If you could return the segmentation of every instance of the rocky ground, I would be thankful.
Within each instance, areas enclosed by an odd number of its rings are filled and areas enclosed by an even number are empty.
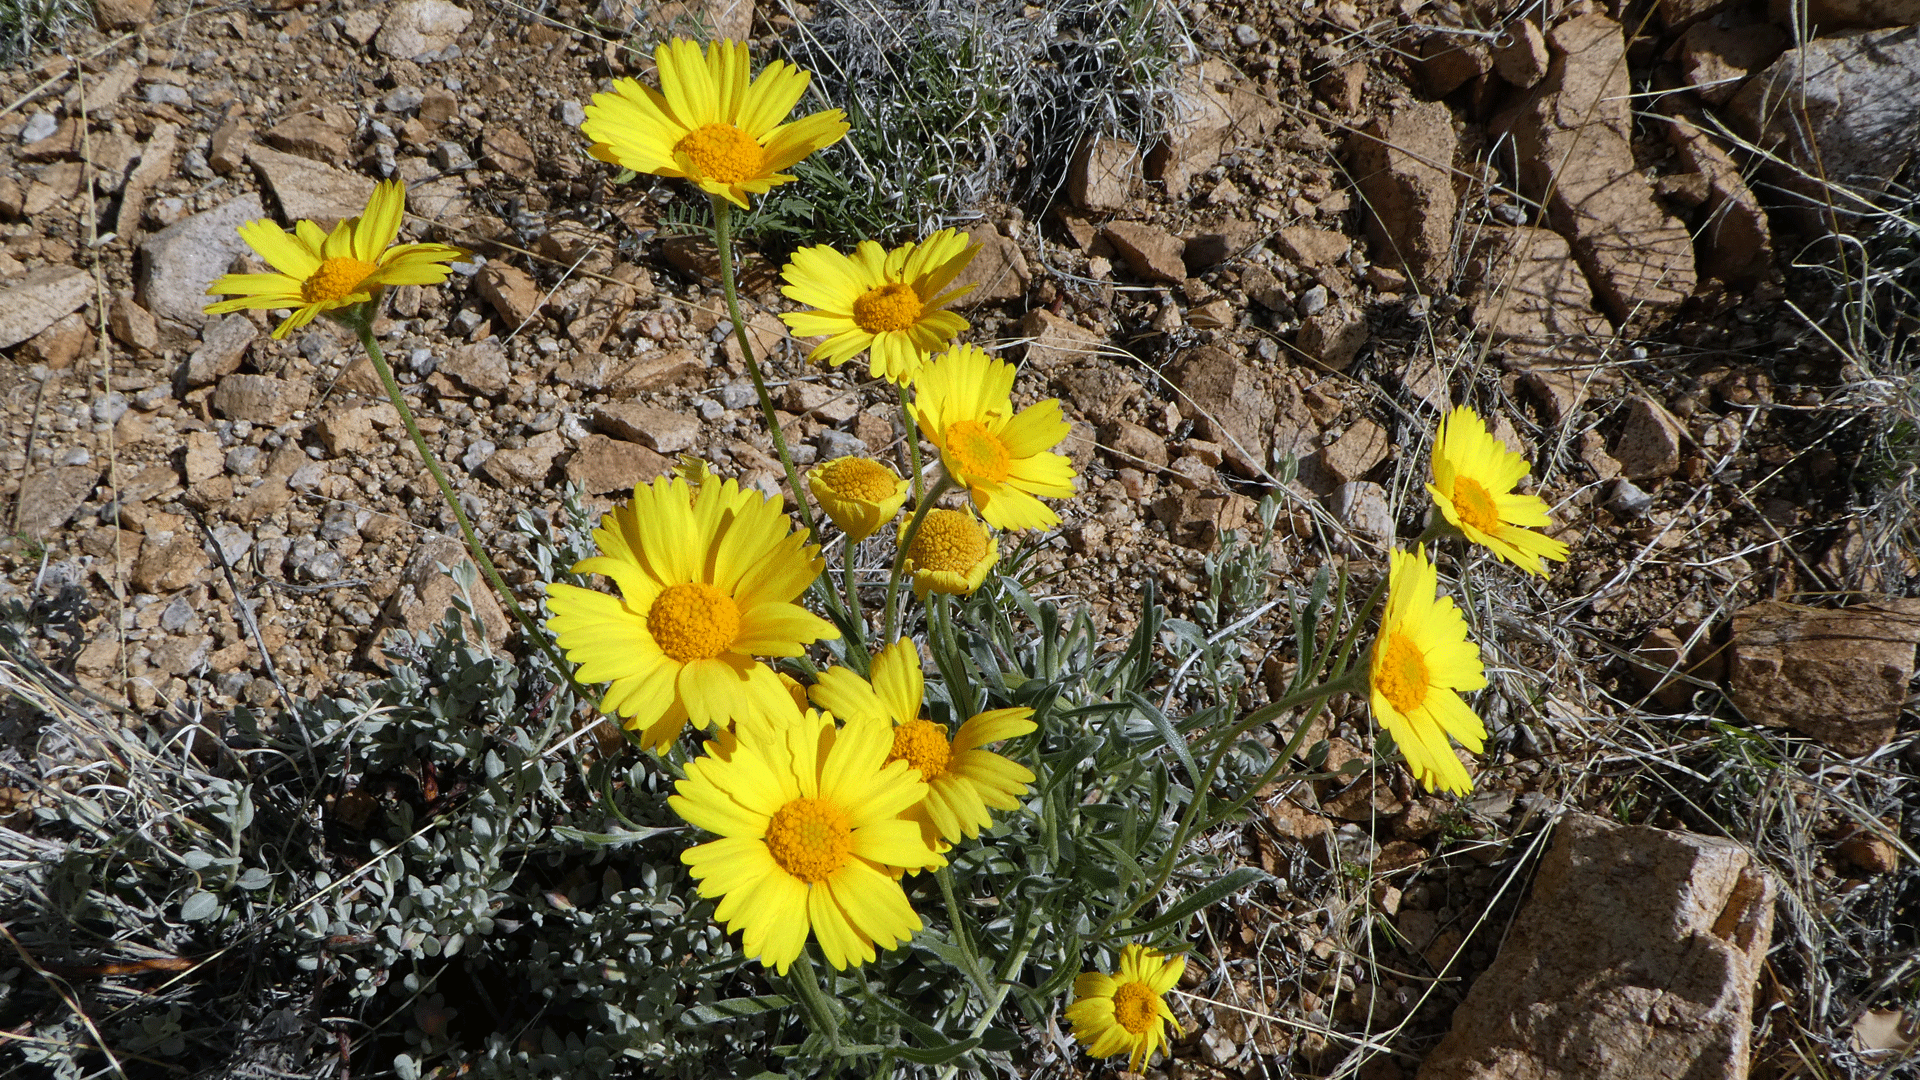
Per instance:
[[[1586,1022],[1556,1013],[1525,1038],[1484,1018],[1573,993],[1541,973],[1667,927],[1677,938],[1586,974],[1693,981],[1657,1060],[1715,1061],[1705,1075],[1868,1075],[1911,1039],[1884,1018],[1915,1007],[1893,957],[1914,949],[1914,672],[1920,567],[1899,498],[1900,346],[1916,325],[1912,301],[1850,322],[1823,236],[1872,233],[1875,219],[1809,177],[1898,192],[1920,132],[1920,60],[1910,4],[1826,0],[1803,47],[1763,6],[1671,0],[1625,7],[1254,2],[1189,7],[1157,139],[1090,132],[1051,201],[952,208],[979,243],[969,337],[1023,363],[1022,394],[1066,402],[1084,488],[1030,564],[1116,638],[1130,629],[1147,579],[1188,611],[1225,530],[1247,530],[1263,493],[1286,498],[1271,570],[1284,583],[1331,564],[1373,572],[1386,542],[1418,533],[1431,425],[1452,402],[1473,402],[1531,462],[1573,558],[1545,583],[1513,581],[1478,603],[1499,688],[1484,707],[1499,734],[1470,803],[1442,803],[1389,776],[1275,798],[1238,843],[1250,860],[1321,891],[1228,919],[1187,1004],[1181,1068],[1198,1075],[1464,1076],[1489,1053],[1552,1056],[1545,1032]],[[779,482],[703,239],[672,233],[671,184],[624,183],[584,155],[581,108],[606,81],[647,64],[606,35],[623,11],[341,0],[238,9],[110,0],[95,31],[34,54],[0,76],[0,338],[2,599],[30,611],[41,658],[137,724],[332,691],[379,674],[384,633],[436,624],[451,596],[452,523],[354,341],[323,323],[276,342],[265,314],[203,315],[207,282],[251,260],[233,227],[258,216],[331,222],[357,212],[378,177],[408,181],[412,236],[474,250],[445,288],[398,288],[376,332],[486,542],[527,604],[540,596],[518,517],[556,515],[563,482],[597,508],[691,452],[772,492]],[[777,319],[773,246],[746,259],[748,317],[801,463],[857,451],[904,455],[887,396],[855,371],[814,368]],[[770,55],[825,9],[737,3],[692,12]],[[1743,737],[1765,747],[1756,789],[1792,805],[1791,823],[1735,804],[1725,766]],[[1581,877],[1611,859],[1672,884],[1659,898],[1598,899]],[[1571,825],[1554,855],[1542,824],[1568,807],[1681,833]],[[1643,1041],[1630,993],[1594,1029],[1603,1048]],[[1371,744],[1362,712],[1327,729],[1335,757]],[[1555,932],[1568,918],[1615,927],[1597,944]],[[511,636],[497,605],[479,598],[491,638]],[[1696,971],[1704,947],[1734,974]],[[1619,1076],[1657,1068],[1622,1052]],[[1278,674],[1250,644],[1249,671]],[[1905,930],[1868,925],[1900,909]]]

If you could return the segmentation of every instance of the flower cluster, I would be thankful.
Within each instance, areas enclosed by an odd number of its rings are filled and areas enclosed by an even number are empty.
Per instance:
[[[952,228],[893,248],[862,239],[850,256],[824,245],[799,249],[783,270],[785,296],[803,309],[780,315],[796,335],[819,338],[809,358],[839,366],[866,353],[868,373],[900,392],[912,477],[875,458],[842,457],[815,466],[803,486],[779,435],[757,361],[741,342],[802,517],[797,529],[781,503],[690,458],[606,513],[592,536],[598,552],[571,570],[601,576],[612,590],[548,583],[545,649],[563,651],[578,683],[604,685],[598,704],[644,748],[685,764],[667,805],[708,838],[680,857],[747,957],[810,987],[809,942],[835,970],[869,963],[925,928],[907,890],[908,876],[932,871],[953,906],[948,867],[958,845],[981,843],[1001,815],[1022,813],[1039,778],[1029,765],[997,751],[1040,732],[1033,707],[988,708],[959,721],[971,693],[938,695],[931,711],[919,644],[896,631],[895,589],[904,581],[933,618],[984,585],[1000,559],[1000,532],[1054,529],[1062,518],[1045,500],[1072,498],[1077,474],[1057,449],[1069,431],[1058,400],[1014,408],[1015,368],[960,338],[970,325],[947,307],[972,286],[954,286],[976,250]],[[1441,420],[1431,459],[1434,523],[1411,551],[1390,551],[1378,632],[1362,663],[1305,693],[1361,692],[1416,780],[1431,790],[1469,792],[1473,781],[1453,744],[1481,753],[1486,728],[1462,695],[1488,685],[1462,611],[1443,595],[1425,541],[1453,534],[1539,576],[1568,549],[1537,530],[1551,524],[1544,500],[1515,490],[1528,466],[1464,406]],[[839,109],[790,120],[811,75],[778,61],[754,75],[745,43],[673,40],[656,49],[659,89],[625,78],[595,97],[582,126],[594,157],[639,172],[684,179],[711,197],[730,312],[740,326],[726,215],[795,176],[785,171],[849,132]],[[405,186],[379,184],[362,215],[333,228],[252,221],[240,233],[277,273],[225,275],[209,291],[237,296],[207,310],[286,309],[276,339],[326,313],[355,327],[489,579],[531,635],[535,629],[491,566],[379,353],[370,326],[386,285],[440,283],[464,250],[439,243],[400,243]],[[1182,1031],[1167,1003],[1186,962],[1136,943],[1122,947],[1114,973],[1081,973],[1065,1017],[1093,1056],[1125,1055],[1136,1072]],[[878,641],[872,643],[853,575],[851,546],[885,533],[895,546]],[[827,567],[806,494],[846,538],[846,604],[815,584]],[[930,490],[921,490],[921,443],[939,464]],[[838,662],[819,670],[808,651],[828,641]],[[697,754],[681,738],[689,727],[704,732]],[[951,652],[935,652],[945,672],[957,670]],[[950,491],[965,494],[959,506],[937,505]]]

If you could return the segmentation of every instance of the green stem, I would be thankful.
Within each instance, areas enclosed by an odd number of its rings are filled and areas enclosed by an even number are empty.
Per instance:
[[[336,317],[355,331],[417,452],[437,484],[456,522],[477,565],[521,627],[528,640],[541,647],[562,677],[570,676],[572,669],[547,635],[521,606],[484,550],[470,521],[461,506],[454,488],[424,438],[372,330],[372,309],[377,300],[350,309]]]
[[[1351,671],[1322,683],[1287,695],[1256,710],[1243,719],[1223,738],[1193,788],[1193,794],[1156,872],[1152,886],[1139,892],[1134,900],[1112,912],[1089,937],[1102,938],[1119,922],[1129,917],[1164,888],[1177,866],[1180,851],[1194,830],[1195,822],[1226,753],[1248,731],[1306,703],[1319,701],[1338,693],[1365,691],[1364,672]],[[1307,725],[1302,724],[1290,741],[1283,761],[1290,759],[1303,737]]]
[[[896,629],[899,623],[896,599],[908,551],[927,514],[937,501],[952,485],[951,478],[943,472],[939,480],[918,504],[906,530],[900,535],[888,582],[885,604],[883,646],[897,640]]]
[[[908,406],[907,387],[903,384],[896,384],[901,403],[901,409],[911,467],[911,489],[916,505],[920,501],[923,487],[921,458],[917,420]]]
[[[986,1032],[1014,984],[1014,976],[1025,962],[1038,935],[1039,923],[1036,919],[1030,926],[1020,946],[1009,954],[997,982],[969,1036],[977,1038]],[[938,1074],[942,1080],[951,1080],[958,1072],[958,1066],[948,1064]]]
[[[858,597],[855,578],[855,555],[858,544],[849,538],[844,550],[842,571],[843,585],[847,605],[852,624],[864,630],[865,626],[861,605]]]
[[[789,451],[761,370],[753,352],[750,339],[738,300],[732,246],[731,213],[732,204],[722,196],[711,196],[715,223],[716,240],[723,293],[736,338],[757,394],[760,407],[768,426],[771,440],[784,469],[803,525],[816,545],[821,542],[804,487]]]
[[[827,1040],[836,1057],[840,1055],[842,1047],[838,1023],[808,955],[804,949],[791,965],[788,981],[808,1018],[810,1027]]]
[[[965,974],[976,984],[984,1000],[992,995],[993,983],[987,976],[966,927],[953,883],[950,867],[943,866],[934,873],[948,910],[954,944],[960,951],[965,963]]]

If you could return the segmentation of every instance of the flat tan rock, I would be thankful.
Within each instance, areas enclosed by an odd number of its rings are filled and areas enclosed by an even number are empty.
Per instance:
[[[1916,647],[1920,645],[1920,599],[1902,599],[1859,604],[1845,609],[1818,609],[1768,600],[1735,613],[1728,671],[1728,692],[1743,715],[1755,723],[1798,730],[1848,756],[1868,755],[1893,737],[1914,668]]]
[[[46,266],[30,271],[0,291],[0,348],[10,347],[37,335],[82,306],[93,293],[94,284],[92,276],[77,268],[69,266]]]
[[[247,157],[280,207],[285,225],[302,219],[314,221],[324,230],[331,230],[338,222],[361,215],[376,185],[373,180],[300,154],[276,150],[269,146],[253,145],[248,148]]]
[[[1452,1030],[1421,1065],[1418,1080],[1643,1080],[1650,1077],[1695,1080],[1742,1080],[1747,1074],[1754,984],[1770,943],[1775,882],[1743,848],[1732,841],[1644,827],[1622,827],[1592,816],[1566,817],[1534,881],[1534,891],[1489,969],[1479,977],[1454,1015]]]

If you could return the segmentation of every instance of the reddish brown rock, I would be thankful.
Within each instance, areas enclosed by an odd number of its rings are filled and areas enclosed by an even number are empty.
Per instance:
[[[1664,322],[1694,290],[1696,275],[1690,231],[1659,205],[1649,184],[1636,169],[1630,142],[1630,92],[1621,26],[1600,14],[1587,14],[1565,22],[1548,36],[1554,60],[1548,76],[1519,103],[1494,119],[1492,130],[1513,140],[1522,192],[1546,205],[1553,228],[1566,237],[1604,311],[1628,333],[1642,333]]]
[[[1690,1080],[1744,1080],[1747,1074],[1754,986],[1771,940],[1775,882],[1743,846],[1727,840],[1643,827],[1625,827],[1575,814],[1564,819],[1533,883],[1533,894],[1498,947],[1500,953],[1454,1012],[1452,1030],[1421,1064],[1418,1080],[1640,1080],[1645,1077],[1686,1077]]]
[[[1914,669],[1916,648],[1920,643],[1920,599],[1889,599],[1838,609],[1819,609],[1773,601],[1750,606],[1734,614],[1727,687],[1735,706],[1751,721],[1768,726],[1793,728],[1848,756],[1863,756],[1886,744],[1894,734]]]
[[[1495,42],[1492,57],[1494,71],[1505,81],[1519,89],[1526,89],[1535,85],[1547,74],[1550,64],[1550,56],[1545,37],[1538,24],[1530,19],[1521,19],[1509,24],[1504,34]]]
[[[1466,280],[1475,283],[1469,298],[1474,326],[1504,346],[1511,362],[1517,367],[1591,365],[1602,359],[1613,333],[1608,321],[1594,309],[1590,288],[1565,239],[1551,230],[1528,227],[1487,228],[1471,259]]]
[[[1739,165],[1714,137],[1684,116],[1674,116],[1667,129],[1668,137],[1688,175],[1698,176],[1704,189],[1704,223],[1695,240],[1697,260],[1704,275],[1737,286],[1746,286],[1777,276],[1770,226],[1764,207],[1743,178]]]
[[[1444,97],[1492,69],[1492,60],[1487,45],[1476,36],[1463,33],[1438,32],[1428,36],[1421,44],[1415,66],[1423,87],[1431,97]]]
[[[1714,19],[1690,26],[1675,47],[1683,76],[1701,99],[1712,105],[1722,105],[1734,95],[1741,80],[1771,63],[1791,44],[1791,37],[1777,25],[1765,22],[1750,23],[1729,29],[1720,27]]]
[[[971,244],[979,247],[970,262],[950,283],[949,288],[975,287],[954,302],[954,308],[968,309],[982,305],[1024,300],[1032,275],[1018,244],[989,223],[982,222],[969,227],[966,232]]]
[[[1068,195],[1073,205],[1084,210],[1106,213],[1122,211],[1130,205],[1140,184],[1141,161],[1138,147],[1131,142],[1104,136],[1088,136],[1071,162],[1068,177]]]
[[[1348,138],[1347,149],[1356,183],[1368,208],[1366,225],[1376,261],[1397,269],[1403,267],[1422,281],[1450,272],[1453,229],[1457,203],[1452,168],[1457,146],[1450,110],[1435,101],[1400,105],[1389,117],[1371,123]]]
[[[1660,479],[1678,472],[1688,439],[1685,427],[1665,408],[1645,397],[1635,397],[1628,406],[1628,415],[1611,454],[1621,465],[1622,474],[1632,480]]]
[[[1106,226],[1101,232],[1127,262],[1137,276],[1145,280],[1178,284],[1186,279],[1183,241],[1165,230],[1139,222],[1117,221]]]
[[[477,277],[478,289],[509,329],[518,329],[538,316],[544,301],[543,291],[525,271],[504,263],[490,261]]]
[[[611,439],[603,435],[593,434],[583,439],[566,464],[565,476],[585,493],[595,495],[630,491],[637,486],[673,470],[672,459],[634,442]]]

